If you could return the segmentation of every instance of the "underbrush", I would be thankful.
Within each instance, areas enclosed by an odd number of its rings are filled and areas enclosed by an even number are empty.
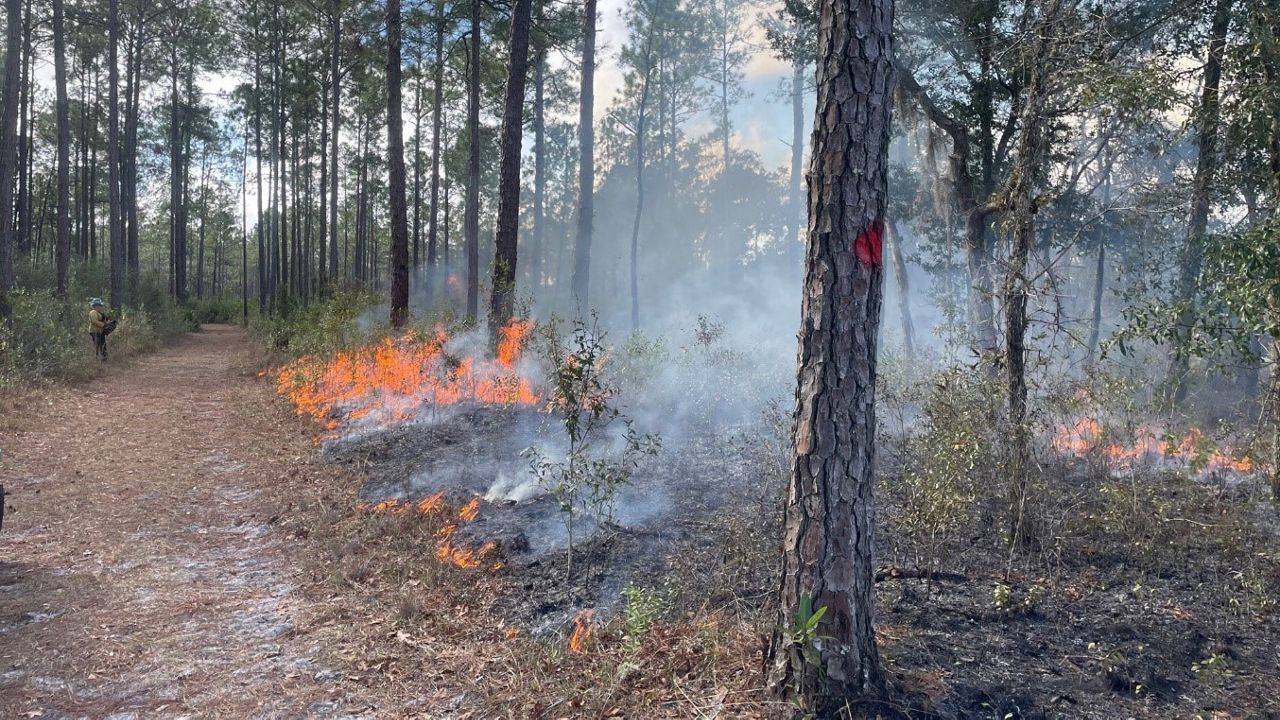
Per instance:
[[[303,356],[322,356],[375,340],[389,332],[388,320],[377,313],[379,297],[370,292],[341,291],[324,298],[315,300],[306,306],[291,306],[276,314],[258,317],[250,323],[250,335],[261,357],[269,364],[282,362]]]
[[[0,323],[0,388],[44,378],[66,380],[84,379],[92,375],[97,368],[92,342],[88,335],[88,302],[76,300],[62,301],[49,290],[19,290],[9,292],[10,320]],[[163,294],[146,285],[139,289],[139,303],[113,315],[119,320],[118,329],[107,339],[111,359],[123,358],[151,351],[175,336],[195,329],[196,325],[184,310],[166,301]]]

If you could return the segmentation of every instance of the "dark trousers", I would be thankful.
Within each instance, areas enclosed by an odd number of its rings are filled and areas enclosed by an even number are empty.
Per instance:
[[[99,333],[90,333],[94,344],[95,354],[96,357],[105,362],[107,359],[107,354],[106,335]]]

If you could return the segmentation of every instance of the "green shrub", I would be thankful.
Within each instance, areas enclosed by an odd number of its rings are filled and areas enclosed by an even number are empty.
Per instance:
[[[242,308],[240,299],[226,296],[194,300],[187,309],[191,320],[194,324],[223,324],[238,323],[242,317]]]
[[[0,385],[12,385],[23,380],[39,377],[76,375],[87,360],[92,358],[92,345],[87,333],[87,308],[83,318],[71,306],[60,301],[49,291],[14,290],[8,296],[12,318],[7,322],[0,322]]]

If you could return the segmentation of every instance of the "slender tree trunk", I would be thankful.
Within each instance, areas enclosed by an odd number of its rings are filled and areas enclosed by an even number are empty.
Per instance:
[[[328,112],[329,96],[327,88],[322,88],[322,97],[320,147],[320,170],[318,190],[319,201],[318,226],[319,250],[318,256],[320,293],[327,286],[329,269],[328,262],[328,240],[327,219],[329,154],[328,143],[329,116]]]
[[[126,113],[124,121],[125,143],[122,171],[124,214],[126,232],[127,293],[131,300],[136,300],[137,287],[140,273],[140,232],[138,218],[138,171],[137,158],[140,94],[142,81],[143,45],[143,15],[144,3],[137,3],[135,15],[135,34],[131,68],[126,69],[131,73],[130,96],[126,103]]]
[[[205,285],[204,281],[205,271],[205,240],[207,213],[207,164],[208,156],[207,148],[202,158],[202,165],[200,191],[200,223],[198,233],[197,263],[196,274],[196,296],[199,300],[204,298]]]
[[[546,55],[545,42],[540,33],[537,37],[537,50],[535,54],[534,79],[533,125],[534,141],[533,153],[534,169],[531,228],[532,234],[529,257],[526,263],[530,269],[529,276],[535,296],[543,285],[543,265],[545,221],[546,159],[545,130],[545,85]],[[538,2],[538,26],[542,26],[543,2]]]
[[[412,228],[413,242],[412,259],[414,272],[419,269],[421,261],[420,257],[422,234],[422,156],[421,148],[423,111],[422,106],[423,83],[420,77],[416,81],[415,89],[413,169],[413,224]],[[422,64],[420,55],[418,61],[419,69]]]
[[[126,260],[121,213],[120,172],[121,165],[119,127],[119,94],[118,47],[120,43],[120,23],[119,0],[109,0],[108,29],[108,157],[110,264],[110,302],[112,307],[118,310],[124,302]]]
[[[264,211],[262,124],[261,67],[258,35],[255,30],[253,119],[254,127],[256,198],[257,214],[256,219],[259,314],[264,314],[268,307],[268,256],[266,232],[267,218]]]
[[[71,135],[69,101],[67,90],[67,77],[64,22],[64,0],[52,0],[56,106],[57,144],[56,154],[57,198],[55,256],[56,291],[60,298],[66,299],[70,259],[70,182],[69,175]]]
[[[401,99],[401,27],[400,0],[386,0],[387,61],[387,127],[390,200],[391,264],[391,283],[390,314],[393,327],[402,328],[408,320],[408,239],[404,156]]]
[[[822,0],[819,6],[817,101],[810,171],[810,214],[799,350],[797,398],[794,425],[794,455],[785,510],[780,610],[768,663],[772,688],[801,712],[824,718],[835,717],[858,698],[880,695],[883,685],[873,626],[873,511],[876,360],[882,296],[882,246],[886,205],[889,134],[894,76],[892,38],[893,4],[891,0]],[[821,614],[808,638],[789,629],[807,627],[811,612]]]
[[[1209,37],[1200,104],[1197,117],[1199,152],[1193,182],[1188,230],[1183,251],[1176,300],[1181,306],[1171,348],[1167,395],[1172,402],[1180,404],[1184,401],[1187,393],[1186,377],[1189,367],[1188,345],[1196,314],[1196,287],[1203,262],[1205,239],[1214,176],[1217,166],[1217,137],[1220,118],[1219,91],[1227,35],[1230,23],[1233,0],[1217,0]]]
[[[243,136],[242,165],[242,195],[241,199],[242,217],[241,274],[242,324],[248,328],[248,289],[249,277],[247,273],[247,257],[248,237],[247,214],[247,163],[249,151],[249,118],[246,114]]]
[[[1052,50],[1055,40],[1059,0],[1042,0],[1033,49],[1026,62],[1030,72],[1024,95],[1016,160],[1006,192],[1011,229],[1010,252],[1003,288],[1005,327],[1005,363],[1008,400],[1007,428],[1008,456],[1006,473],[1010,484],[1010,543],[1016,545],[1026,541],[1026,518],[1025,509],[1030,461],[1030,432],[1026,422],[1028,397],[1025,367],[1026,351],[1025,340],[1029,286],[1027,275],[1028,260],[1035,244],[1035,186],[1045,149],[1044,126]]]
[[[341,80],[340,64],[341,52],[341,0],[331,0],[330,10],[331,34],[330,77],[332,93],[330,151],[332,167],[329,190],[331,198],[329,209],[329,224],[331,235],[329,245],[329,265],[334,278],[340,277],[338,270],[338,241],[339,167],[339,140],[340,136]]]
[[[186,299],[185,250],[183,239],[184,224],[183,209],[183,157],[182,146],[183,124],[179,90],[178,37],[173,37],[170,42],[170,111],[169,140],[170,162],[170,206],[169,211],[170,239],[170,274],[173,297],[180,302]]]
[[[909,283],[904,256],[902,251],[901,242],[893,222],[886,222],[884,240],[888,247],[895,277],[899,313],[904,340],[904,344],[908,357],[915,357],[916,349],[914,325],[910,307],[910,296]]]
[[[442,16],[444,7],[437,3],[436,12],[434,49],[435,53],[433,85],[431,194],[428,227],[426,293],[429,303],[433,293],[434,269],[437,265],[438,241],[439,193],[441,184],[440,165],[443,102],[444,40],[445,21]]]
[[[466,315],[473,321],[478,319],[479,307],[479,235],[480,165],[481,159],[479,118],[480,106],[480,44],[482,40],[480,26],[480,0],[471,0],[471,19],[468,78],[468,121],[469,153],[467,177],[467,191],[464,224],[467,264]]]
[[[33,24],[31,0],[25,0],[22,24],[22,49],[20,75],[19,117],[20,123],[18,145],[18,171],[16,244],[20,253],[29,256],[31,249],[31,169],[32,121],[33,111],[31,75],[30,68],[34,53],[32,43]]]
[[[630,243],[630,288],[632,332],[639,332],[640,327],[638,275],[638,244],[645,198],[644,173],[646,156],[645,152],[647,109],[652,69],[652,44],[650,39],[646,48],[645,66],[637,112],[635,162],[636,166],[636,204]]]
[[[525,91],[527,77],[532,0],[516,0],[512,14],[507,86],[504,105],[499,182],[499,201],[495,235],[495,249],[489,315],[490,342],[495,349],[499,341],[501,328],[511,320],[514,313],[515,288],[517,264],[520,199],[520,171],[521,165]]]
[[[589,308],[589,278],[594,208],[594,130],[593,126],[595,51],[597,0],[585,0],[584,8],[579,125],[579,161],[577,227],[572,285],[575,304],[579,317]]]
[[[15,165],[18,140],[17,129],[22,11],[22,0],[5,0],[7,25],[6,30],[5,72],[0,112],[0,318],[8,317],[8,304],[5,296],[14,286],[14,218],[13,213]]]

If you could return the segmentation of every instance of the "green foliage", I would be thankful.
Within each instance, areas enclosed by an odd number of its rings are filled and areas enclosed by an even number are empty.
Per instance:
[[[200,324],[227,324],[240,322],[242,315],[242,308],[239,298],[224,296],[195,300],[190,306],[188,311],[193,322]]]
[[[820,665],[820,657],[816,642],[824,638],[818,634],[818,626],[828,609],[825,605],[814,610],[813,605],[813,598],[806,593],[801,595],[794,623],[787,629],[783,639],[787,645],[796,649],[807,663],[815,666]]]
[[[602,367],[607,353],[603,335],[594,324],[590,327],[580,320],[575,322],[571,341],[567,348],[555,321],[544,324],[542,332],[546,347],[545,355],[552,364],[550,409],[560,416],[567,444],[563,460],[554,460],[539,448],[531,447],[525,451],[532,475],[559,503],[568,531],[567,568],[571,574],[574,539],[574,522],[578,512],[588,512],[598,523],[611,521],[614,508],[614,499],[619,488],[630,482],[631,474],[644,456],[657,454],[661,438],[652,434],[641,436],[612,403],[616,390],[603,378]],[[610,437],[605,430],[618,419],[626,426],[620,437]],[[619,442],[622,448],[615,452],[599,447],[612,440]]]
[[[388,330],[388,319],[376,314],[378,298],[370,292],[338,292],[320,301],[314,301],[306,307],[298,308],[287,314],[250,319],[250,335],[264,356],[294,358],[306,355],[325,355],[369,341]]]
[[[946,370],[915,391],[920,396],[922,420],[907,435],[902,445],[903,468],[901,480],[888,490],[900,499],[901,511],[895,521],[915,547],[917,564],[935,569],[941,562],[941,548],[969,522],[980,487],[996,487],[998,483],[993,471],[998,466],[999,446],[992,422],[1000,396],[992,381],[968,371],[953,368]]]
[[[88,305],[82,302],[60,300],[49,290],[16,290],[7,294],[12,313],[8,322],[0,322],[0,386],[8,386],[39,378],[80,379],[91,375],[96,367],[92,343],[88,334]],[[115,359],[152,351],[166,340],[195,328],[184,310],[163,301],[153,306],[139,306],[112,313],[120,323],[108,341],[111,357]]]
[[[626,603],[624,613],[624,629],[623,644],[627,656],[633,656],[638,652],[654,623],[668,609],[668,602],[656,589],[643,587],[628,583],[624,588],[622,593]]]

